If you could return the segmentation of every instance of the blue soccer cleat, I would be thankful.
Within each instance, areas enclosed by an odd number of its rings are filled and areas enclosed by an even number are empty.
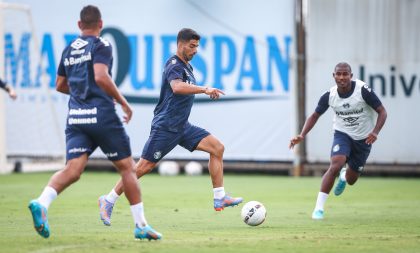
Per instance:
[[[109,226],[111,225],[111,215],[113,210],[114,204],[107,201],[105,195],[99,197],[98,202],[99,207],[100,211],[100,217],[104,224],[104,225]]]
[[[236,206],[243,202],[243,198],[240,197],[236,198],[231,197],[227,195],[226,195],[221,199],[214,199],[214,209],[217,211],[222,211],[225,207]]]
[[[346,186],[346,181],[344,181],[341,179],[342,175],[346,173],[346,168],[342,168],[341,172],[340,170],[340,175],[339,175],[337,184],[334,190],[334,194],[337,196],[341,195],[343,192]]]
[[[324,211],[322,210],[314,210],[312,214],[312,219],[316,220],[320,220],[324,219]]]
[[[45,238],[48,238],[50,234],[47,215],[47,209],[43,206],[36,200],[32,200],[29,204],[28,208],[29,208],[32,215],[35,230],[39,233],[38,234]]]
[[[144,226],[146,227],[141,228],[136,225],[136,227],[134,231],[134,235],[135,239],[140,239],[140,240],[144,239],[153,240],[158,240],[162,239],[162,234],[153,229],[150,225]]]

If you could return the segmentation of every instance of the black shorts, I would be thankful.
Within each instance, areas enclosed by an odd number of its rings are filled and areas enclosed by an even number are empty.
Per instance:
[[[112,161],[117,161],[125,158],[131,156],[130,140],[118,116],[114,113],[116,115],[109,115],[106,117],[97,117],[97,123],[73,124],[75,123],[69,124],[69,120],[65,131],[66,135],[66,161],[79,157],[86,152],[89,156],[99,146],[108,159]]]
[[[152,129],[149,138],[146,143],[143,150],[141,157],[147,160],[155,163],[159,161],[167,154],[178,145],[179,145],[192,152],[196,149],[201,140],[211,134],[204,129],[190,124],[188,124],[182,132],[173,132],[161,129]]]
[[[361,140],[353,140],[351,137],[344,133],[339,131],[334,131],[334,138],[331,151],[331,157],[335,155],[345,155],[347,158],[347,163],[349,167],[353,170],[357,172],[362,172],[363,169],[371,150],[372,145],[366,144],[365,139]]]

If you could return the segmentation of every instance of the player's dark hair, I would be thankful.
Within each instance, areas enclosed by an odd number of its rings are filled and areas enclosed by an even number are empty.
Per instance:
[[[83,8],[80,13],[80,20],[84,27],[85,28],[93,28],[98,24],[101,19],[101,13],[98,7],[92,5],[88,5],[84,7]]]
[[[334,73],[338,66],[339,67],[347,67],[350,71],[351,74],[352,72],[351,66],[347,63],[345,62],[341,62],[339,63],[335,66],[334,71]]]
[[[192,29],[188,28],[184,28],[180,30],[177,36],[177,43],[181,41],[183,42],[187,42],[191,40],[200,40],[201,37],[200,36],[197,32]]]

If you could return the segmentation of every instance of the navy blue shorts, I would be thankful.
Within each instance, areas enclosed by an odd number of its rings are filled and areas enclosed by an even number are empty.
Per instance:
[[[192,152],[196,149],[201,140],[210,135],[210,133],[204,129],[190,124],[188,124],[185,128],[183,132],[173,132],[161,129],[152,128],[149,138],[146,143],[143,150],[141,157],[149,161],[157,163],[159,161],[167,154],[178,145],[179,145]]]
[[[335,131],[333,143],[331,151],[331,157],[337,155],[345,155],[347,158],[347,163],[349,167],[353,170],[357,172],[362,172],[363,169],[371,150],[371,145],[365,143],[366,139],[360,140],[353,140],[351,137],[344,133],[339,131]]]
[[[98,118],[96,124],[68,124],[65,131],[66,135],[66,157],[67,161],[78,157],[85,153],[89,155],[94,152],[98,145],[110,161],[117,161],[131,156],[130,140],[118,116],[114,116],[103,118]]]

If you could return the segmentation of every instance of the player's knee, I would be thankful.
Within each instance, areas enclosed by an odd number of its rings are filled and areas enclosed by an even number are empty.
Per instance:
[[[339,173],[341,169],[341,166],[337,165],[331,164],[327,172],[325,173],[328,173],[332,175],[334,177],[336,177]]]
[[[143,160],[136,165],[135,170],[137,178],[138,178],[152,171],[153,169],[156,165],[156,163],[148,161],[143,159]]]
[[[214,155],[222,157],[220,156],[224,156],[223,155],[225,148],[223,144],[224,143],[218,142],[215,147]]]
[[[356,182],[358,178],[358,177],[353,178],[355,177],[346,177],[346,180],[349,185],[354,185]]]

